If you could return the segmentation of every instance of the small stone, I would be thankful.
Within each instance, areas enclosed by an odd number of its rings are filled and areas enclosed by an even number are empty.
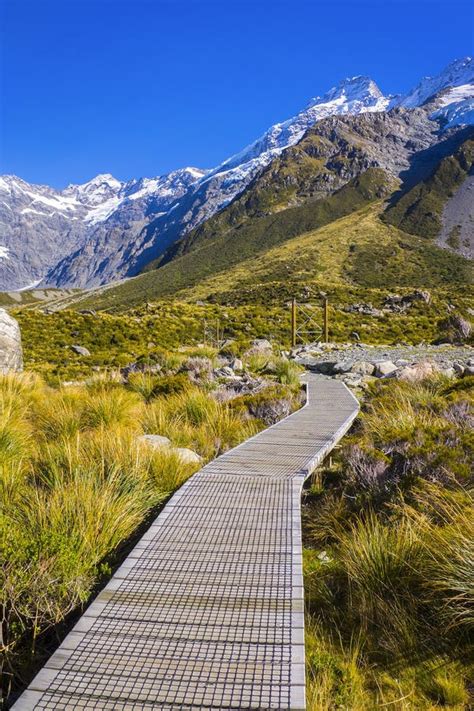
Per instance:
[[[456,374],[460,376],[462,376],[464,372],[465,368],[464,365],[458,362],[454,362],[453,364],[453,368]]]
[[[386,360],[388,361],[381,361],[375,364],[375,374],[377,378],[386,377],[391,375],[397,371],[397,367],[392,361]]]
[[[262,351],[272,351],[272,344],[266,339],[263,338],[259,339],[255,339],[252,343],[252,348],[256,349],[261,352]]]
[[[243,363],[241,359],[236,358],[231,362],[230,367],[235,371],[242,371],[243,369]]]
[[[86,348],[75,344],[70,346],[72,351],[81,356],[87,357],[91,355],[90,351]]]
[[[465,377],[474,375],[474,366],[472,365],[467,365],[465,369],[464,368],[463,376]]]
[[[181,447],[177,447],[172,449],[173,453],[177,454],[183,463],[198,464],[202,461],[202,457],[191,449]]]
[[[322,551],[316,555],[321,562],[325,563],[328,563],[332,560],[330,556],[328,555],[326,551]]]
[[[353,331],[353,332],[350,333],[350,338],[355,341],[358,342],[360,342],[360,336],[358,332]]]
[[[164,436],[159,435],[155,434],[146,434],[139,437],[139,441],[143,442],[156,449],[160,449],[170,447],[171,443],[170,439]]]

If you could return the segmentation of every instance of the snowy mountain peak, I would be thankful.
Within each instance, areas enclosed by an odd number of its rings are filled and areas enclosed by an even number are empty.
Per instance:
[[[85,183],[81,184],[70,184],[66,189],[62,191],[62,195],[75,197],[80,203],[90,206],[96,206],[117,195],[123,187],[123,183],[116,179],[110,174],[100,174]]]
[[[469,56],[456,60],[447,65],[439,74],[433,77],[426,77],[407,94],[393,103],[393,106],[401,106],[405,108],[414,108],[423,105],[429,99],[443,90],[449,88],[457,87],[474,84],[474,62],[473,58]]]
[[[377,85],[370,77],[364,76],[357,76],[350,78],[345,78],[321,97],[316,97],[311,100],[308,105],[308,109],[318,105],[325,104],[340,99],[347,101],[357,101],[367,104],[376,103],[379,99],[383,98],[383,94]]]

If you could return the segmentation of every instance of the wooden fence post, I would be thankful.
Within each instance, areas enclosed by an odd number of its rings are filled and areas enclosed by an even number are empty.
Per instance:
[[[325,342],[328,343],[329,341],[329,312],[328,299],[326,296],[324,299],[323,315],[324,321],[324,334]]]
[[[295,297],[292,301],[291,312],[291,343],[292,347],[296,347],[296,317],[297,319],[296,311],[297,307]]]

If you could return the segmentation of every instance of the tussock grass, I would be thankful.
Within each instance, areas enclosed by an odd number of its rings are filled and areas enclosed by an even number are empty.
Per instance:
[[[102,375],[82,384],[53,388],[36,376],[0,376],[0,603],[3,623],[0,644],[5,697],[12,687],[26,684],[36,666],[40,666],[51,637],[67,617],[87,600],[123,554],[127,543],[158,509],[162,504],[199,466],[187,464],[169,448],[155,449],[139,439],[145,432],[169,436],[175,445],[190,447],[208,459],[249,437],[263,425],[245,409],[235,411],[227,404],[218,402],[210,391],[190,382],[187,374],[153,376],[151,389],[142,377],[123,386],[113,374],[108,377]],[[173,393],[173,381],[187,379],[185,388]],[[178,358],[167,361],[179,366],[184,359],[180,353]]]
[[[309,659],[310,708],[365,708],[434,709],[444,707],[466,709],[469,702],[468,687],[473,678],[474,594],[474,515],[471,465],[473,460],[472,419],[473,390],[468,378],[456,383],[433,377],[420,385],[394,382],[377,384],[364,408],[356,433],[342,452],[337,466],[321,475],[323,486],[313,490],[305,520],[305,539],[309,548],[305,553],[306,601],[314,647],[326,649],[326,656]],[[355,687],[346,669],[356,638],[357,642],[357,666],[359,685]]]

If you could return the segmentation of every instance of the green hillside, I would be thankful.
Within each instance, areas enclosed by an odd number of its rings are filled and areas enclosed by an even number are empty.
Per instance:
[[[474,139],[467,139],[454,154],[446,157],[442,160],[429,179],[419,183],[403,196],[385,212],[386,221],[409,233],[418,235],[422,237],[435,238],[440,232],[442,225],[441,221],[443,209],[448,199],[463,182],[474,166]]]
[[[65,300],[64,306],[122,311],[141,304],[171,297],[190,301],[207,300],[228,304],[251,303],[278,303],[292,296],[296,290],[308,287],[323,289],[337,286],[342,292],[356,289],[363,296],[364,289],[376,288],[392,290],[402,287],[432,288],[467,285],[472,282],[472,264],[462,257],[442,249],[421,238],[407,234],[384,222],[380,217],[383,207],[380,201],[375,201],[346,216],[317,229],[307,230],[291,238],[289,229],[285,231],[289,210],[273,216],[281,230],[265,235],[265,241],[259,241],[260,233],[240,232],[248,237],[245,241],[228,237],[212,241],[158,269],[114,286],[83,295],[80,300]],[[306,223],[302,220],[298,224],[303,231]],[[307,206],[290,211],[307,210]]]

